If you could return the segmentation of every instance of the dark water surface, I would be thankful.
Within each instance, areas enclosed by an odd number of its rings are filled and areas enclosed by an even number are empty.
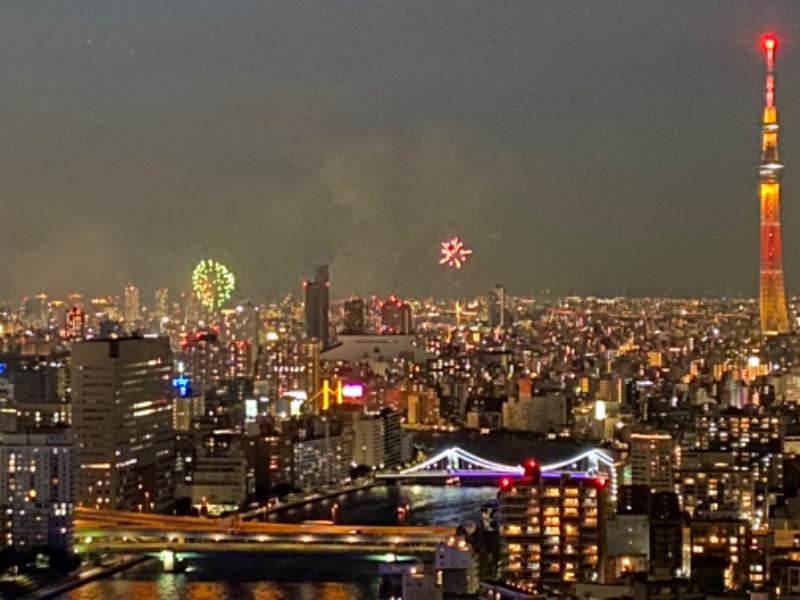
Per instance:
[[[153,561],[106,579],[88,584],[61,597],[71,600],[129,599],[134,600],[355,600],[379,598],[379,561],[332,555],[308,555],[280,556],[264,553],[191,555],[187,560],[188,572],[177,574],[164,574],[159,561]],[[311,505],[270,515],[270,521],[295,522],[330,519],[333,505],[337,503],[338,521],[343,524],[384,525],[397,524],[397,507],[408,505],[409,524],[420,525],[454,526],[478,520],[482,503],[496,498],[496,487],[443,487],[416,485],[379,487],[318,502]]]

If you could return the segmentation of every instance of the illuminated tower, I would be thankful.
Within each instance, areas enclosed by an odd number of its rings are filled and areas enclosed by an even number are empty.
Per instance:
[[[759,190],[760,200],[761,257],[760,268],[760,310],[761,330],[764,335],[783,334],[789,332],[789,323],[786,302],[783,270],[780,213],[780,173],[783,165],[779,162],[778,147],[778,132],[779,128],[775,103],[775,87],[774,66],[777,41],[775,37],[770,35],[764,39],[764,48],[767,60],[766,103],[763,114],[762,133],[762,155]]]

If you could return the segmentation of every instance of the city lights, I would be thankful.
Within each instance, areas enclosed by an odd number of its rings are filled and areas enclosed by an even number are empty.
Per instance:
[[[598,21],[575,10],[531,32],[530,13],[480,20],[480,29],[502,27],[484,40],[466,36],[473,14],[398,9],[394,32],[371,13],[354,28],[325,9],[325,36],[291,21],[294,11],[249,11],[234,36],[237,10],[220,7],[207,21],[226,25],[171,35],[173,25],[189,23],[202,6],[165,15],[155,33],[94,26],[85,10],[77,34],[50,18],[46,37],[24,29],[37,19],[10,19],[11,43],[25,39],[24,52],[6,52],[8,159],[1,181],[12,209],[7,215],[0,362],[0,596],[41,598],[88,584],[86,597],[186,595],[195,583],[221,597],[250,597],[263,588],[283,598],[300,585],[305,596],[432,598],[542,599],[546,598],[800,598],[800,299],[792,238],[784,252],[782,220],[784,142],[792,160],[798,131],[781,129],[779,110],[796,108],[800,75],[777,64],[777,47],[795,53],[791,2],[781,4],[781,41],[744,11],[707,39],[670,30],[687,10],[651,15],[660,35],[631,26],[624,11]],[[167,266],[206,244],[242,267],[247,282],[210,256],[175,281]],[[104,34],[95,46],[82,32],[107,31],[136,41],[135,69],[115,69],[110,81],[102,59],[130,49]],[[51,92],[80,135],[54,129],[39,95]],[[164,74],[183,85],[177,110],[162,110]],[[309,46],[314,50],[292,60],[280,35]],[[732,126],[751,138],[749,146],[728,143]],[[113,112],[91,110],[117,96],[127,99]],[[458,235],[437,243],[436,231],[465,233],[479,256]],[[747,184],[746,160],[758,179],[758,199]],[[413,36],[412,63],[395,41]],[[25,85],[51,79],[64,72],[68,85]],[[62,59],[89,70],[76,75]],[[445,30],[455,20],[458,44]],[[300,82],[300,94],[282,88]]]

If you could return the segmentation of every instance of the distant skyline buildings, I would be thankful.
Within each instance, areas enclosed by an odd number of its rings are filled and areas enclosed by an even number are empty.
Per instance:
[[[124,310],[123,317],[126,322],[133,324],[141,318],[139,299],[139,288],[132,284],[128,284],[125,289],[124,294]]]
[[[380,303],[381,323],[381,329],[380,333],[387,334],[405,335],[413,333],[413,325],[412,310],[410,305],[394,296],[390,296],[388,300]]]
[[[365,310],[365,304],[364,299],[352,297],[346,300],[343,305],[344,320],[343,333],[353,335],[357,335],[366,333]]]

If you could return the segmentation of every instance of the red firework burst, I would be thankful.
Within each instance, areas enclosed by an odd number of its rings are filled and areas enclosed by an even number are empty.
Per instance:
[[[472,254],[472,250],[468,249],[462,240],[457,237],[441,242],[440,253],[441,255],[439,264],[454,267],[460,270],[470,255]]]

